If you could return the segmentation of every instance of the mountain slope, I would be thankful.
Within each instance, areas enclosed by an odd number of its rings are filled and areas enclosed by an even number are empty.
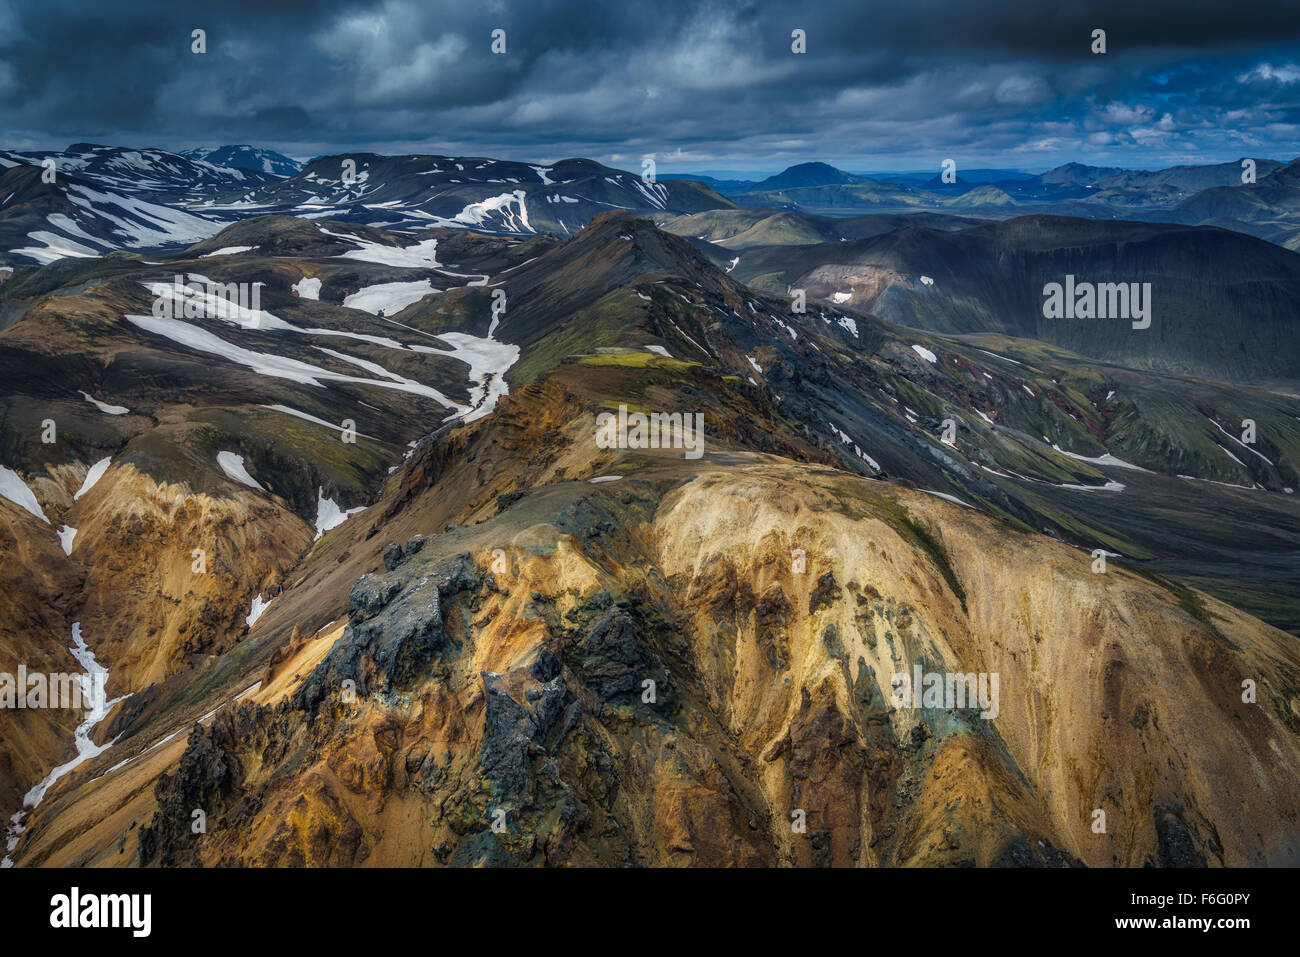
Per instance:
[[[1295,859],[1299,664],[1292,639],[1216,601],[1121,570],[1091,576],[1085,554],[932,496],[830,470],[790,444],[780,456],[749,453],[737,426],[759,409],[717,375],[663,363],[633,369],[610,359],[570,363],[504,402],[498,415],[421,445],[383,501],[337,532],[330,554],[363,553],[349,596],[324,583],[331,556],[314,556],[248,645],[190,690],[183,712],[218,711],[183,739],[146,751],[183,723],[158,706],[32,817],[19,862],[243,865],[707,865],[1280,864]],[[601,452],[590,442],[596,412],[608,402],[704,410],[711,439],[707,458],[695,463],[670,450]],[[892,675],[913,669],[999,674],[998,714],[985,721],[976,710],[891,708]],[[1256,707],[1240,702],[1242,675],[1268,689]],[[206,809],[208,831],[195,839],[188,826],[191,807]],[[95,819],[90,809],[111,792],[115,812]],[[1096,808],[1108,815],[1105,834],[1092,829]]]
[[[683,216],[656,216],[655,221],[660,227],[678,235],[697,238],[731,249],[739,250],[759,246],[801,245],[867,238],[909,225],[921,225],[937,229],[957,229],[977,225],[983,220],[940,213],[888,214],[869,214],[853,217],[814,216],[798,212],[739,209],[735,210],[718,210]]]
[[[43,181],[40,166],[14,165],[0,175],[0,262],[17,266],[52,262],[59,259],[95,257],[116,249],[154,250],[160,247],[189,244],[220,231],[223,221],[165,204],[142,199],[132,193],[99,187],[75,175],[60,175],[53,184]]]
[[[16,548],[39,558],[50,580],[32,583],[22,561],[0,562],[11,617],[37,630],[0,634],[0,670],[37,646],[54,661],[76,620],[123,701],[91,733],[106,749],[54,783],[15,834],[15,863],[246,864],[1157,864],[1285,862],[1294,859],[1300,665],[1292,637],[1240,609],[1298,629],[1300,406],[1288,395],[1106,365],[1034,341],[918,332],[815,298],[801,314],[784,294],[754,288],[715,262],[722,254],[616,210],[567,241],[434,229],[413,236],[346,222],[275,216],[248,218],[156,265],[125,253],[19,271],[0,287],[3,460],[49,521],[0,494]],[[997,717],[964,708],[891,706],[891,677],[918,664],[928,671],[999,674]],[[596,441],[597,416],[620,409],[702,415],[703,448],[609,448]],[[175,274],[260,287],[260,315],[218,311],[159,322],[152,305]],[[76,749],[57,725],[0,742],[40,759],[15,763],[23,791]],[[1247,414],[1260,422],[1253,452],[1223,433]],[[1259,704],[1240,701],[1244,676],[1257,680]],[[207,835],[189,832],[194,807],[208,814]],[[1109,815],[1108,837],[1091,830],[1095,808]],[[39,441],[44,419],[58,422],[58,442]],[[1111,554],[1106,573],[1093,572],[1095,549]],[[205,577],[194,572],[192,548],[207,553]],[[59,526],[78,529],[61,550]]]
[[[40,167],[51,162],[57,179],[70,176],[104,190],[130,194],[152,202],[181,206],[274,182],[276,177],[259,172],[221,166],[184,155],[156,149],[134,149],[78,143],[63,151],[0,152],[0,157],[7,161]]]
[[[531,234],[545,229],[560,235],[572,235],[596,215],[613,208],[644,212],[689,213],[735,205],[701,184],[683,179],[645,183],[640,177],[581,159],[565,160],[546,166],[481,158],[435,156],[386,156],[358,154],[315,159],[294,177],[250,192],[238,205],[263,212],[273,209],[298,215],[331,215],[391,228],[423,228],[433,225],[509,234]]]
[[[1294,377],[1300,366],[1300,351],[1292,326],[1300,300],[1300,261],[1295,254],[1266,243],[1222,230],[1030,216],[956,231],[911,227],[860,241],[748,250],[740,259],[735,275],[768,290],[807,289],[809,295],[851,305],[912,327],[950,333],[983,331],[1039,339],[1089,356],[1135,367],[1241,380]],[[1128,319],[1045,318],[1043,289],[1050,283],[1064,284],[1069,274],[1079,283],[1151,283],[1151,328],[1135,329]]]
[[[655,182],[584,159],[565,160],[549,166],[462,157],[356,155],[320,158],[288,176],[215,164],[214,159],[276,165],[275,157],[233,146],[198,159],[157,150],[131,150],[76,144],[64,153],[0,153],[0,264],[16,266],[127,249],[170,254],[239,220],[277,214],[411,231],[439,227],[524,237],[548,231],[560,236],[573,235],[598,214],[614,209],[645,213],[686,214],[735,206],[703,184],[687,180]],[[41,163],[47,160],[56,164],[52,183]]]

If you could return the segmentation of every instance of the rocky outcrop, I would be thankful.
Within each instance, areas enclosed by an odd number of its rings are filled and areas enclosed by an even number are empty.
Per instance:
[[[327,694],[349,682],[348,694],[392,693],[407,690],[433,660],[453,642],[444,627],[443,602],[447,597],[480,584],[483,578],[473,567],[466,555],[457,555],[425,575],[393,574],[397,561],[387,576],[367,575],[358,580],[350,592],[349,623],[342,638],[306,680],[295,697],[295,704],[313,711]]]
[[[437,540],[354,585],[346,633],[291,701],[275,709],[246,708],[193,738],[179,771],[159,786],[159,809],[145,845],[160,861],[523,866],[570,864],[1067,866],[1234,864],[1284,860],[1295,851],[1297,809],[1289,775],[1300,763],[1300,738],[1276,715],[1285,701],[1269,698],[1250,711],[1236,703],[1237,669],[1250,668],[1271,688],[1298,669],[1282,635],[1205,598],[1215,626],[1188,619],[1177,597],[1128,572],[1095,577],[1073,549],[1039,542],[1029,573],[986,518],[966,516],[956,531],[948,502],[788,466],[767,466],[734,476],[711,471],[673,489],[648,523],[620,527],[618,504],[632,490],[595,489],[563,509],[569,531],[533,529],[503,573],[480,559],[514,508],[479,527],[467,550],[442,554]],[[891,680],[918,665],[925,671],[996,673],[1001,678],[997,707],[898,706]],[[1216,663],[1161,674],[1185,689],[1171,699],[1144,689],[1156,661],[1147,652],[1173,644]],[[1182,767],[1217,768],[1232,776],[1253,813],[1242,822],[1224,792]],[[195,842],[162,826],[204,802],[216,826]],[[1125,615],[1141,615],[1143,638],[1135,643]],[[1276,772],[1244,776],[1272,753]],[[790,564],[792,546],[805,551],[806,570]],[[645,544],[635,561],[626,546],[632,539]]]

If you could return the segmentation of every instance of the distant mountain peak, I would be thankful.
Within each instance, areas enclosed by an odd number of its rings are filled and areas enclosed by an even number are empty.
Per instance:
[[[210,148],[203,147],[182,151],[181,155],[221,166],[254,171],[282,177],[292,176],[301,171],[304,165],[276,151],[244,144],[237,144]]]
[[[1098,167],[1074,162],[1070,162],[1057,167],[1041,175],[1041,182],[1049,184],[1075,185],[1086,186],[1093,185],[1126,171],[1120,168]]]
[[[858,176],[839,169],[823,162],[808,162],[789,167],[780,173],[754,184],[752,191],[761,191],[867,182],[867,178]]]

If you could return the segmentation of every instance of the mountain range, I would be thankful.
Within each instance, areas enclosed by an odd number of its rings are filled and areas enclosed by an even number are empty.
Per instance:
[[[310,219],[326,217],[387,228],[414,229],[439,226],[527,236],[544,230],[569,236],[603,210],[688,213],[734,205],[708,188],[692,181],[644,182],[641,177],[583,159],[565,160],[549,166],[463,157],[353,155],[315,159],[289,177],[155,150],[131,150],[76,144],[63,153],[0,151],[0,263],[11,265],[98,254],[113,249],[175,249],[214,234],[232,222],[255,216],[282,214]]]
[[[1300,245],[1300,223],[1296,211],[1296,166],[1262,158],[1217,164],[1179,166],[1158,170],[1128,170],[1069,163],[1040,174],[988,169],[954,170],[952,182],[945,182],[941,174],[853,174],[822,163],[802,163],[761,181],[703,181],[743,208],[774,209],[819,216],[850,217],[867,213],[905,213],[948,210],[989,219],[1041,214],[1089,218],[1222,226],[1294,248]]]
[[[0,152],[0,575],[0,670],[78,671],[86,656],[107,673],[103,713],[15,710],[0,727],[0,806],[12,808],[6,859],[16,866],[558,866],[562,865],[1253,866],[1300,861],[1300,578],[1300,391],[1294,331],[1300,255],[1287,246],[1295,166],[1258,162],[1258,183],[1230,185],[1236,165],[1144,173],[1065,167],[1042,176],[948,183],[876,180],[809,163],[755,184],[652,181],[581,158],[538,164],[469,157],[338,155],[268,171],[254,151],[185,155],[79,144],[62,153]],[[1150,320],[1047,318],[1043,289],[1066,281],[1150,284]],[[900,705],[894,677],[915,672],[999,676],[997,708]],[[678,413],[656,444],[599,441],[601,422]],[[702,454],[688,455],[686,424],[700,416]]]

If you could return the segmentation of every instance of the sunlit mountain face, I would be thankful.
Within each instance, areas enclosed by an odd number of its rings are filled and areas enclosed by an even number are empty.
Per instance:
[[[1106,4],[1034,15],[1015,3],[677,5],[264,5],[236,10],[133,3],[70,11],[19,2],[0,32],[0,629],[0,800],[7,867],[1271,867],[1300,861],[1300,141],[1295,4]]]

